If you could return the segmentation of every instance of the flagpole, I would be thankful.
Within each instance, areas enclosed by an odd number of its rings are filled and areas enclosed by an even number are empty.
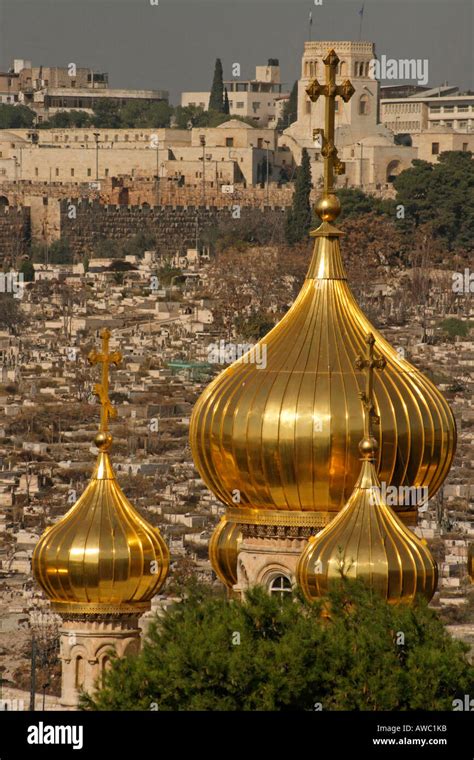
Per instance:
[[[311,41],[312,37],[312,13],[310,10],[309,15],[309,20],[308,24],[309,28],[309,41]]]
[[[364,5],[363,3],[362,7],[359,12],[360,17],[359,34],[359,41],[361,41],[362,35],[362,29],[364,10]]]

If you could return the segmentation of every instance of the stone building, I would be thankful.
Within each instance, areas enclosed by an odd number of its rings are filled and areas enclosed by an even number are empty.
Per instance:
[[[168,101],[168,92],[164,90],[139,90],[113,89],[109,87],[108,74],[95,72],[90,68],[79,67],[72,63],[65,67],[32,66],[31,60],[15,59],[10,73],[4,76],[11,79],[11,87],[18,90],[16,101],[31,108],[36,113],[38,122],[46,121],[58,111],[81,110],[91,113],[97,104],[105,101],[121,106],[127,103],[139,101],[147,103]],[[2,81],[0,77],[0,96]]]
[[[428,130],[435,130],[442,126],[461,132],[472,132],[474,128],[474,93],[460,93],[458,87],[446,85],[403,96],[398,96],[394,90],[389,91],[391,97],[386,97],[382,94],[380,105],[380,121],[395,133],[415,134]]]
[[[340,156],[346,164],[345,175],[339,180],[339,184],[363,186],[365,190],[373,191],[388,185],[399,172],[408,167],[416,156],[416,150],[395,144],[393,133],[379,121],[379,82],[371,76],[370,62],[375,59],[375,44],[370,42],[337,41],[305,41],[301,65],[301,74],[298,83],[298,97],[297,120],[285,130],[279,141],[280,146],[287,146],[292,152],[296,162],[300,164],[302,148],[306,149],[310,157],[314,184],[321,181],[323,169],[320,143],[313,138],[314,130],[324,129],[324,106],[322,97],[313,103],[306,91],[312,80],[317,79],[323,84],[324,78],[322,59],[330,48],[334,48],[339,58],[336,79],[337,85],[349,78],[356,92],[346,104],[341,100],[337,102],[335,117],[335,134]]]
[[[254,79],[245,80],[240,77],[224,81],[224,86],[228,92],[230,114],[254,119],[259,126],[268,126],[275,127],[283,113],[283,107],[289,96],[288,88],[281,81],[280,67],[277,59],[269,59],[267,65],[256,66]],[[181,96],[181,106],[195,106],[208,110],[210,91],[202,92],[183,92]]]

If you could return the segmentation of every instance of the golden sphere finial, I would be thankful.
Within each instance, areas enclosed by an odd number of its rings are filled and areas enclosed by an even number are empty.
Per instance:
[[[378,450],[378,442],[373,436],[369,436],[362,439],[359,444],[359,450],[364,459],[370,459],[374,458]]]
[[[101,431],[97,433],[94,439],[94,442],[99,451],[104,452],[109,450],[111,446],[112,442],[112,437],[109,433]]]
[[[315,205],[316,212],[323,222],[332,222],[338,217],[341,211],[341,205],[337,196],[331,193],[320,198]]]

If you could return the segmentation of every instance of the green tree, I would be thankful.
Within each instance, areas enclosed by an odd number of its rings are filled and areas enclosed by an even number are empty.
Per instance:
[[[73,263],[74,258],[73,253],[68,240],[64,239],[60,239],[54,241],[49,248],[49,254],[48,258],[50,263],[55,264],[68,264]]]
[[[413,608],[391,606],[373,591],[360,583],[344,580],[324,600],[311,604],[289,593],[286,599],[273,598],[260,588],[250,589],[244,602],[213,597],[203,589],[195,587],[189,596],[152,624],[140,655],[113,659],[102,688],[92,696],[83,696],[81,703],[82,708],[96,710],[272,710],[313,710],[316,702],[325,710],[433,710],[452,709],[452,700],[474,692],[474,670],[467,657],[468,646],[451,638],[434,612],[420,599]]]
[[[23,128],[28,128],[32,126],[35,118],[35,112],[23,105],[16,105],[0,104],[0,129]]]
[[[210,111],[213,110],[222,113],[224,112],[224,96],[223,73],[222,64],[220,58],[216,58],[213,80],[210,96],[209,105],[208,107]]]
[[[298,81],[295,81],[292,88],[288,101],[284,104],[280,127],[282,129],[286,129],[289,125],[297,120],[297,107],[298,85]]]
[[[92,122],[91,115],[84,111],[74,110],[70,111],[60,111],[54,114],[47,122],[43,122],[40,126],[43,128],[83,128],[91,126]]]
[[[230,113],[230,105],[228,96],[228,92],[227,88],[225,88],[224,95],[224,106],[223,110],[224,114],[229,115]]]
[[[439,324],[444,333],[448,335],[450,339],[454,340],[454,338],[458,336],[464,338],[468,336],[470,330],[474,323],[468,321],[464,321],[453,317],[442,320]]]
[[[234,325],[238,334],[242,339],[251,341],[255,340],[259,340],[265,336],[273,327],[275,323],[271,316],[265,312],[253,311],[250,315],[245,317],[239,316],[234,321]]]
[[[366,194],[360,188],[342,188],[337,190],[337,195],[340,201],[342,209],[340,219],[352,217],[358,217],[372,212],[381,213],[385,211],[389,211],[392,202],[383,201],[371,195]]]
[[[409,229],[432,221],[434,234],[446,241],[450,248],[461,246],[472,248],[472,230],[474,226],[474,163],[471,151],[453,151],[442,153],[434,164],[419,160],[415,160],[412,167],[401,172],[394,181],[394,186],[397,192],[396,203],[404,206],[405,212],[404,227]]]
[[[35,278],[35,272],[33,264],[30,259],[25,259],[22,263],[20,269],[20,273],[22,273],[24,278],[24,282],[33,282]]]
[[[311,180],[311,170],[309,156],[307,150],[303,148],[301,166],[298,168],[295,185],[292,204],[287,213],[285,234],[288,243],[293,244],[307,237],[311,224],[312,212],[311,214],[310,195],[312,185]]]
[[[99,101],[94,108],[94,114],[92,117],[92,122],[95,128],[119,128],[123,126],[118,104],[105,100],[99,100]]]

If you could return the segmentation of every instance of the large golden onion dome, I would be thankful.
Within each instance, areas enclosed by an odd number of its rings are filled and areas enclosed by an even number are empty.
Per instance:
[[[380,352],[388,362],[387,372],[374,383],[375,402],[381,422],[378,434],[379,453],[376,465],[380,480],[388,486],[406,486],[426,489],[430,497],[434,495],[446,476],[454,455],[456,434],[453,416],[447,402],[431,381],[399,354],[371,324],[358,305],[348,285],[341,258],[338,230],[326,220],[313,235],[316,239],[313,257],[303,286],[294,304],[283,318],[259,343],[253,356],[266,356],[266,367],[253,361],[251,352],[227,368],[214,379],[197,401],[191,418],[190,439],[194,461],[204,481],[222,502],[232,509],[277,510],[325,513],[326,521],[343,507],[352,491],[359,473],[358,444],[363,434],[363,417],[360,406],[361,373],[354,367],[354,361],[363,349],[366,333],[374,332]],[[235,493],[239,493],[240,503],[236,504]]]
[[[299,560],[296,572],[296,578],[306,597],[311,600],[325,595],[331,586],[343,577],[362,580],[392,604],[412,603],[417,594],[423,594],[430,601],[436,589],[438,576],[437,566],[427,546],[408,528],[401,521],[385,501],[374,463],[378,446],[368,422],[371,404],[370,398],[363,396],[366,406],[367,427],[359,447],[362,457],[362,463],[359,476],[348,502],[332,521],[316,536],[310,538]]]
[[[359,445],[364,429],[364,414],[359,400],[364,376],[356,360],[366,346],[366,334],[374,334],[381,358],[388,368],[373,381],[373,405],[381,423],[374,434],[378,445],[373,467],[383,487],[403,496],[393,508],[405,523],[416,523],[417,505],[436,494],[448,472],[455,452],[456,430],[453,415],[445,399],[432,382],[411,364],[374,328],[357,303],[349,287],[341,257],[339,239],[342,233],[334,224],[341,206],[333,191],[335,173],[344,173],[334,144],[335,96],[347,102],[355,91],[348,80],[336,85],[337,55],[332,49],[325,59],[326,85],[313,80],[306,91],[313,102],[322,94],[326,97],[325,128],[321,132],[324,163],[324,194],[315,208],[323,223],[310,235],[315,238],[313,256],[302,289],[286,315],[251,351],[220,373],[203,392],[193,410],[190,426],[190,443],[195,464],[206,485],[226,507],[227,528],[221,525],[211,545],[213,568],[229,587],[237,573],[240,527],[249,535],[254,529],[258,535],[309,537],[329,523],[348,501],[360,476]],[[415,502],[406,503],[407,488]]]
[[[94,388],[102,403],[101,428],[94,441],[99,451],[96,466],[89,484],[73,507],[56,523],[44,532],[35,549],[32,562],[34,576],[49,598],[55,612],[71,614],[142,613],[150,608],[150,601],[164,583],[169,569],[169,551],[160,533],[143,519],[125,496],[116,479],[109,456],[112,438],[107,429],[107,418],[116,414],[108,398],[108,364],[120,361],[121,357],[118,352],[108,353],[109,332],[102,331],[103,348],[101,355],[91,351],[90,362],[103,362],[102,383]]]

